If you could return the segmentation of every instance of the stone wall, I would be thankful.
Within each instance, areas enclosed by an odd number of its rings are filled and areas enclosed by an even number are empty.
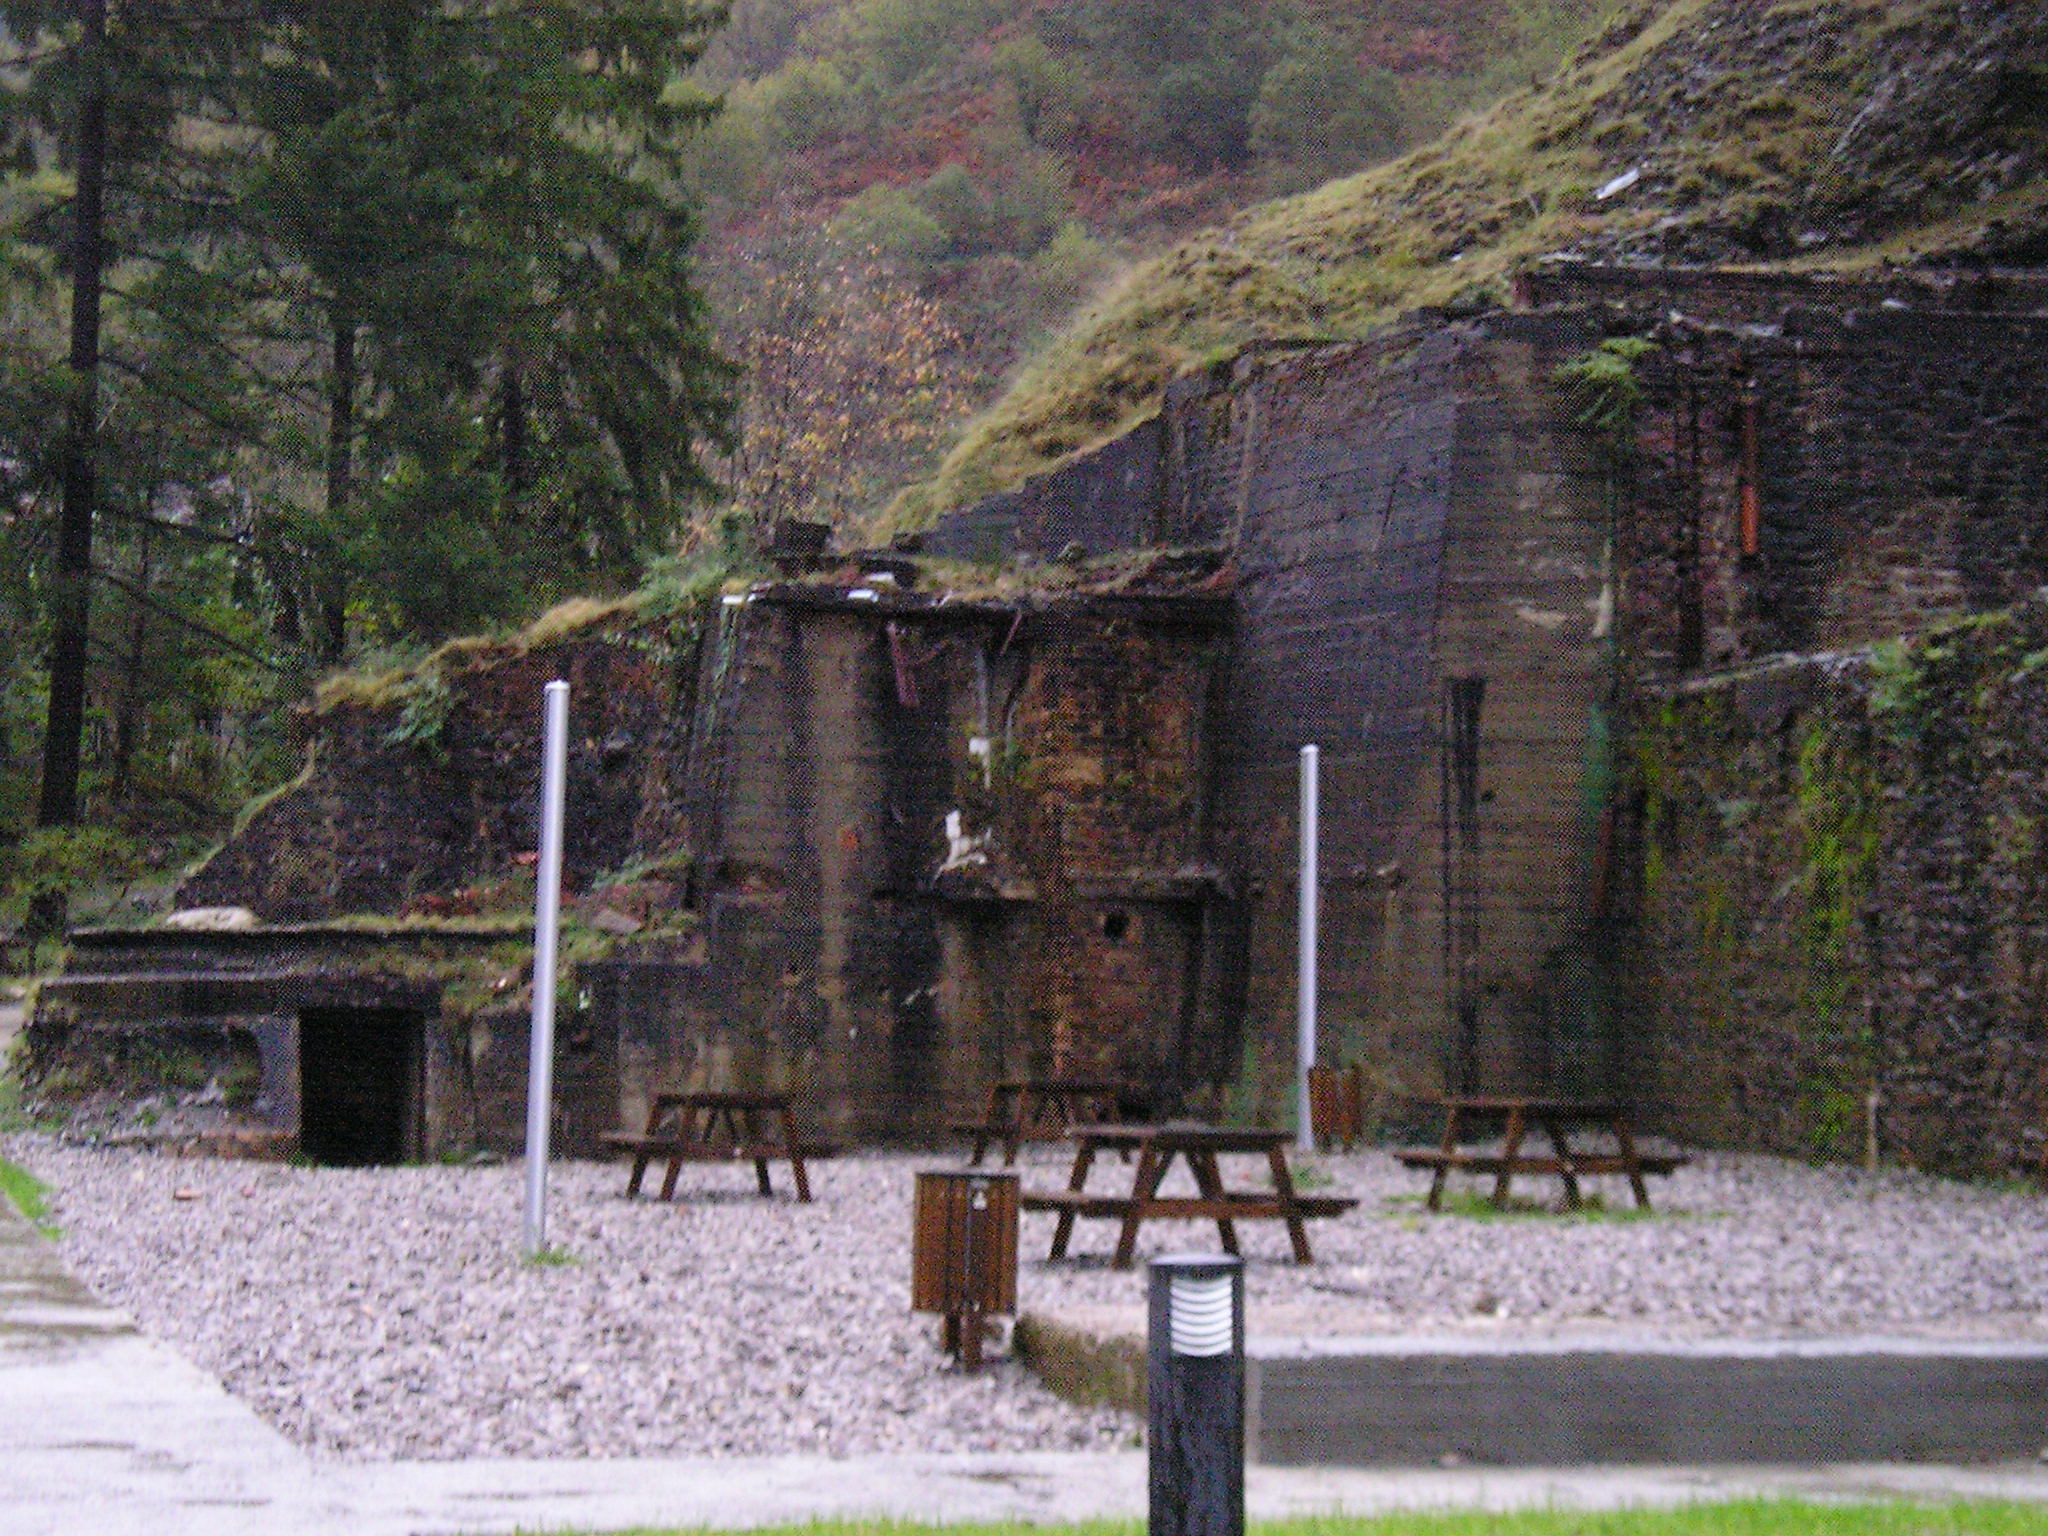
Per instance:
[[[1232,613],[1214,560],[1166,562],[1153,586],[1121,576],[1107,590],[978,602],[890,587],[857,595],[844,581],[762,585],[671,620],[619,620],[544,646],[465,651],[442,658],[438,696],[416,677],[321,715],[312,767],[184,887],[183,905],[249,905],[270,925],[246,934],[112,936],[88,944],[39,1014],[40,1043],[242,1028],[247,1008],[222,1013],[214,980],[288,941],[278,924],[312,910],[361,924],[301,938],[260,1009],[266,1123],[292,1124],[301,1007],[385,1008],[396,973],[441,1053],[419,1092],[425,1148],[472,1142],[513,1151],[523,1138],[526,970],[486,994],[431,952],[464,924],[530,911],[541,686],[557,674],[572,682],[565,971],[557,1068],[565,1146],[590,1151],[598,1131],[640,1117],[661,1087],[788,1088],[823,1131],[867,1142],[931,1139],[976,1108],[989,1080],[1022,1073],[1112,1074],[1145,1082],[1165,1106],[1215,1100],[1237,1054],[1223,1038],[1211,936],[1227,892],[1208,848],[1215,706]],[[137,944],[174,966],[141,994],[129,974]],[[363,946],[417,950],[397,968],[351,958]]]
[[[1897,268],[1848,275],[1735,270],[1692,266],[1611,265],[1580,261],[1548,261],[1522,271],[1513,283],[1516,307],[1527,310],[1603,309],[1621,317],[1631,330],[1660,324],[1675,313],[1696,324],[1767,327],[1780,324],[1791,309],[1857,314],[1896,308],[2048,316],[2048,276],[2035,269],[1989,268],[1933,270]]]
[[[685,836],[675,780],[686,760],[696,659],[695,622],[683,620],[607,623],[528,650],[505,644],[450,650],[410,682],[388,685],[380,699],[341,701],[308,722],[310,762],[301,784],[273,798],[180,890],[182,906],[244,905],[268,921],[304,921],[340,914],[398,915],[414,908],[445,912],[464,890],[529,875],[538,837],[540,710],[545,682],[565,677],[572,689],[564,885],[577,892],[602,873],[679,846]]]
[[[1176,381],[1156,422],[938,531],[942,543],[1009,518],[1013,547],[1042,554],[1080,527],[1031,510],[1083,487],[1075,512],[1131,538],[1229,546],[1238,617],[1215,741],[1214,845],[1232,900],[1214,905],[1204,957],[1215,1020],[1203,1029],[1237,1079],[1236,1111],[1272,1119],[1288,1113],[1294,1042],[1298,748],[1313,742],[1322,750],[1323,1052],[1366,1061],[1390,1088],[1421,1094],[1459,1083],[1503,1088],[1560,1081],[1600,1089],[1611,1077],[1612,1022],[1594,970],[1593,905],[1605,793],[1603,583],[1608,481],[1550,381],[1553,370],[1598,337],[1581,319],[1498,315],[1472,325],[1419,324],[1368,343],[1254,348],[1227,365]],[[1454,692],[1477,704],[1457,754],[1448,749]],[[1121,487],[1116,519],[1101,515],[1103,487]]]
[[[1622,631],[1631,670],[1645,681],[1749,663],[1765,656],[1859,644],[2010,602],[2048,579],[2048,522],[2041,517],[2048,448],[2036,405],[2048,383],[2048,319],[1879,307],[1844,314],[1789,307],[1771,328],[1720,328],[1667,320],[1646,333],[1657,344],[1634,368],[1642,396],[1623,479],[1627,493],[1618,528]],[[1755,549],[1745,551],[1742,530],[1745,486],[1755,498]]]
[[[301,1016],[310,1009],[376,1010],[404,1019],[418,1043],[403,1090],[414,1114],[406,1155],[425,1158],[481,1145],[511,1152],[520,1145],[526,1072],[527,1010],[522,988],[531,970],[530,928],[511,923],[459,931],[285,924],[243,932],[93,931],[74,935],[67,973],[43,983],[28,1032],[27,1092],[50,1104],[91,1107],[108,1096],[155,1100],[175,1129],[178,1107],[198,1095],[230,1118],[278,1132],[287,1151],[301,1115]],[[609,1049],[570,1013],[563,1020],[557,1082],[559,1144],[566,1155],[594,1155],[599,1132],[613,1127],[616,1096]]]
[[[851,601],[841,592],[793,588],[765,592],[739,610],[705,663],[720,676],[693,802],[716,808],[692,823],[701,866],[702,940],[686,955],[620,958],[593,968],[599,1015],[619,1021],[622,1097],[628,1109],[665,1084],[794,1087],[839,1134],[878,1141],[936,1134],[947,1118],[971,1114],[990,1079],[1027,1072],[1114,1073],[1147,1081],[1168,1102],[1207,1091],[1214,1012],[1200,1007],[1206,909],[1218,896],[1204,841],[1209,717],[1229,607],[1216,599],[1084,598],[1045,606]]]
[[[1869,1094],[1878,1093],[1878,1146],[1883,1157],[1947,1172],[1994,1173],[2038,1160],[2048,1117],[2048,772],[2039,749],[2048,725],[2048,606],[2037,600],[1872,652],[1784,663],[1679,689],[1642,724],[1631,752],[1642,805],[1641,945],[1648,1060],[1668,1127],[1689,1139],[1808,1155],[1858,1157],[1865,1151]]]
[[[1216,853],[1240,900],[1217,908],[1225,1017],[1242,1019],[1248,1111],[1282,1114],[1292,1048],[1296,749],[1313,740],[1323,748],[1324,1050],[1364,1058],[1400,1089],[1530,1085],[1626,1093],[1633,1087],[1625,957],[1633,842],[1614,801],[1610,739],[1646,694],[1779,654],[1862,644],[2012,602],[2048,578],[2040,499],[2048,448],[2032,403],[2043,395],[2048,287],[2037,273],[1883,274],[1869,280],[1555,264],[1523,280],[1520,311],[1458,323],[1428,321],[1368,343],[1261,349],[1175,383],[1156,423],[1019,491],[1011,547],[1040,552],[1074,530],[1042,510],[1078,486],[1099,535],[1229,544],[1240,610],[1217,760]],[[1558,372],[1616,335],[1652,342],[1624,379],[1625,441],[1585,427],[1589,397]],[[1121,486],[1115,519],[1102,517],[1103,486]]]
[[[1224,546],[1234,538],[1245,513],[1245,441],[1257,413],[1245,383],[1265,360],[1298,352],[1326,358],[1350,349],[1267,344],[1253,346],[1231,361],[1184,375],[1170,384],[1160,413],[1092,450],[1075,455],[1018,487],[952,514],[919,537],[922,551],[946,558],[997,562],[1018,557],[1054,558],[1064,553],[1094,555],[1150,547],[1186,548]]]
[[[1244,1009],[1267,1113],[1279,1113],[1293,1054],[1297,748],[1313,741],[1322,754],[1322,1036],[1326,1056],[1364,1060],[1393,1088],[1418,1095],[1457,1085],[1503,1090],[1558,1078],[1603,1082],[1605,1026],[1569,956],[1586,948],[1588,877],[1599,817],[1585,814],[1603,768],[1591,737],[1606,644],[1598,632],[1604,482],[1559,411],[1547,378],[1554,360],[1586,345],[1578,325],[1499,318],[1484,325],[1420,328],[1375,343],[1261,357],[1239,380],[1245,454],[1236,559],[1242,616],[1219,789],[1219,848],[1247,892]],[[1471,705],[1462,733],[1453,728],[1454,695]]]

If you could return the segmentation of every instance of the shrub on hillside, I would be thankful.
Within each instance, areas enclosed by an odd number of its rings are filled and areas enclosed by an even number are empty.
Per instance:
[[[916,205],[944,231],[947,241],[946,255],[972,256],[995,248],[995,213],[991,200],[973,174],[958,162],[949,163],[928,178],[915,192]]]
[[[995,24],[998,8],[993,0],[863,0],[852,22],[857,46],[866,61],[876,86],[888,91],[914,80],[931,67],[959,54],[966,44]]]
[[[1174,159],[1191,166],[1238,167],[1247,160],[1250,144],[1250,113],[1256,97],[1258,75],[1247,75],[1230,59],[1205,59],[1173,67],[1156,77],[1144,96],[1144,123],[1161,150]]]
[[[837,64],[827,58],[797,61],[766,82],[767,94],[765,106],[783,145],[793,149],[807,148],[824,140],[856,131],[865,119],[858,93]]]
[[[1102,242],[1089,235],[1082,225],[1070,221],[1031,259],[1030,278],[1041,311],[1056,314],[1073,308],[1103,283],[1116,264],[1113,255]]]
[[[1404,142],[1407,126],[1398,80],[1388,71],[1364,68],[1335,46],[1335,40],[1319,33],[1298,39],[1264,77],[1249,116],[1249,146],[1269,184],[1283,193],[1300,190],[1355,172],[1394,154]]]
[[[1079,128],[1089,101],[1088,83],[1080,69],[1056,56],[1039,37],[1024,36],[1008,38],[994,50],[991,61],[997,75],[1011,87],[1017,120],[1024,135],[1035,145],[1066,145]]]
[[[832,232],[853,248],[873,250],[910,273],[921,274],[945,254],[952,239],[946,228],[909,193],[898,187],[877,183],[851,200],[832,223]]]
[[[1043,249],[1068,221],[1071,211],[1071,178],[1062,160],[1044,151],[1026,149],[1003,162],[1009,171],[995,182],[991,202],[995,242],[998,248],[1028,257]]]

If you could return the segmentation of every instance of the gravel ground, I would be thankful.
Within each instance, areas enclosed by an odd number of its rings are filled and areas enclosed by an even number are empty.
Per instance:
[[[945,1362],[930,1321],[908,1313],[909,1161],[855,1158],[816,1167],[813,1205],[797,1205],[778,1166],[776,1200],[753,1196],[751,1168],[692,1168],[674,1204],[623,1200],[621,1168],[570,1162],[551,1174],[549,1237],[571,1261],[539,1266],[517,1258],[523,1181],[519,1166],[337,1170],[88,1150],[18,1137],[3,1154],[50,1182],[63,1255],[82,1281],[221,1380],[293,1439],[317,1453],[350,1459],[748,1454],[1097,1448],[1127,1443],[1134,1427],[1120,1414],[1065,1405],[1008,1361],[968,1377]]]
[[[1292,1266],[1283,1228],[1272,1222],[1246,1224],[1248,1330],[1254,1333],[1470,1331],[1545,1336],[1623,1331],[1687,1337],[1797,1338],[1869,1333],[1931,1337],[2048,1338],[2048,1197],[1899,1173],[1865,1174],[1756,1156],[1701,1154],[1669,1178],[1649,1180],[1655,1213],[1638,1217],[1621,1179],[1581,1180],[1606,1209],[1572,1217],[1541,1210],[1497,1217],[1479,1196],[1492,1182],[1454,1181],[1448,1212],[1433,1216],[1420,1206],[1427,1180],[1381,1152],[1315,1160],[1332,1191],[1361,1198],[1348,1216],[1309,1224],[1314,1265]],[[1100,1222],[1082,1224],[1076,1244],[1094,1263],[1033,1266],[1042,1274],[1058,1271],[1059,1306],[1136,1302],[1138,1282],[1103,1267],[1116,1229]],[[1515,1197],[1558,1198],[1556,1179],[1518,1180]],[[1160,1252],[1177,1245],[1169,1228],[1139,1247]],[[1025,1253],[1034,1258],[1047,1251],[1026,1222]],[[1191,1224],[1180,1229],[1208,1248],[1215,1238]],[[1025,1306],[1041,1305],[1035,1282]]]
[[[907,1313],[911,1172],[935,1157],[857,1156],[816,1166],[814,1205],[754,1197],[751,1170],[691,1167],[675,1205],[623,1200],[620,1168],[567,1163],[553,1174],[550,1232],[572,1261],[538,1267],[515,1258],[522,1188],[519,1167],[336,1170],[159,1157],[17,1136],[0,1149],[51,1183],[67,1261],[88,1285],[186,1353],[309,1449],[347,1459],[1073,1449],[1129,1443],[1137,1426],[1124,1415],[1063,1405],[1008,1362],[965,1377],[938,1353],[933,1322]],[[1700,1335],[1792,1336],[1867,1332],[2048,1338],[2048,1199],[1898,1174],[1870,1177],[1759,1158],[1706,1156],[1654,1188],[1653,1219],[1427,1216],[1416,1205],[1421,1181],[1381,1153],[1319,1159],[1308,1181],[1362,1197],[1358,1211],[1310,1227],[1318,1263],[1295,1268],[1276,1223],[1245,1224],[1252,1331],[1480,1330],[1539,1333],[1609,1328]],[[1051,1218],[1025,1218],[1021,1302],[1029,1310],[1136,1308],[1144,1276],[1107,1270],[1113,1226],[1083,1222],[1073,1262],[1045,1263]],[[1148,1226],[1141,1250],[1213,1246],[1213,1227]],[[1052,1148],[1026,1157],[1026,1183],[1056,1183],[1064,1167]]]

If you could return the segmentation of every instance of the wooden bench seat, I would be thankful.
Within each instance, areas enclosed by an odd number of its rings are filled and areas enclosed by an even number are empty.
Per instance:
[[[1218,1198],[1205,1196],[1156,1196],[1144,1202],[1144,1214],[1149,1218],[1176,1219],[1228,1219],[1251,1218],[1276,1219],[1286,1214],[1277,1196],[1239,1191]],[[1019,1204],[1024,1210],[1058,1212],[1087,1217],[1118,1218],[1129,1215],[1137,1203],[1133,1196],[1073,1191],[1035,1191],[1022,1193]],[[1359,1203],[1355,1198],[1326,1196],[1296,1196],[1294,1206],[1304,1218],[1326,1218],[1344,1214]]]
[[[1002,1147],[1006,1167],[1014,1163],[1019,1149],[1026,1143],[1048,1144],[1066,1141],[1069,1133],[1067,1127],[1039,1125],[1022,1128],[1008,1122],[950,1121],[947,1128],[950,1135],[971,1144],[969,1166],[981,1164],[990,1146]],[[1124,1153],[1122,1158],[1127,1162],[1130,1154]]]
[[[1120,1121],[1141,1116],[1149,1111],[1149,1095],[1140,1085],[1113,1079],[1052,1078],[1040,1079],[1000,1079],[991,1085],[981,1113],[977,1119],[949,1122],[949,1133],[971,1143],[970,1165],[979,1165],[991,1145],[1003,1148],[1005,1167],[1014,1163],[1022,1143],[1064,1140],[1076,1124]]]
[[[1407,1167],[1432,1172],[1426,1207],[1436,1212],[1452,1171],[1493,1176],[1492,1204],[1506,1209],[1513,1178],[1518,1174],[1556,1177],[1562,1182],[1566,1209],[1581,1209],[1580,1176],[1619,1176],[1627,1179],[1639,1211],[1651,1209],[1646,1177],[1667,1175],[1688,1162],[1687,1157],[1666,1153],[1643,1154],[1635,1143],[1626,1106],[1616,1101],[1496,1095],[1451,1095],[1442,1100],[1446,1113],[1443,1135],[1437,1147],[1409,1147],[1393,1154]],[[1611,1139],[1613,1150],[1582,1150],[1572,1144],[1575,1131]],[[1525,1138],[1534,1130],[1550,1142],[1547,1156],[1528,1151]],[[1497,1149],[1481,1132],[1494,1126],[1501,1127]]]
[[[1447,1152],[1436,1148],[1399,1149],[1394,1155],[1405,1165],[1412,1168],[1448,1169],[1497,1174],[1505,1169],[1518,1173],[1560,1175],[1566,1172],[1582,1175],[1626,1175],[1633,1167],[1648,1175],[1666,1176],[1689,1161],[1685,1156],[1666,1154],[1640,1154],[1633,1158],[1611,1153],[1574,1154],[1568,1157],[1519,1154],[1511,1159],[1502,1154],[1460,1151]]]
[[[1270,1128],[1205,1126],[1192,1124],[1142,1125],[1119,1123],[1074,1126],[1075,1160],[1065,1190],[1023,1190],[1019,1204],[1024,1209],[1053,1212],[1057,1217],[1049,1258],[1064,1259],[1077,1221],[1083,1218],[1115,1219],[1121,1225],[1111,1266],[1126,1270],[1134,1263],[1139,1230],[1146,1219],[1214,1220],[1225,1253],[1239,1254],[1236,1222],[1251,1219],[1279,1220],[1286,1226],[1293,1257],[1299,1265],[1313,1262],[1305,1224],[1311,1218],[1340,1215],[1358,1203],[1353,1198],[1298,1194],[1284,1152],[1293,1132]],[[1102,1152],[1136,1155],[1136,1166],[1126,1193],[1088,1191],[1088,1174]],[[1269,1185],[1232,1188],[1225,1183],[1220,1161],[1223,1156],[1252,1156],[1265,1160],[1270,1176]],[[1159,1191],[1175,1160],[1184,1162],[1197,1193],[1161,1195]]]
[[[954,1121],[947,1124],[949,1136],[974,1142],[978,1149],[984,1149],[988,1143],[1005,1141],[1016,1130],[1012,1124],[981,1121]]]
[[[805,1140],[792,1146],[779,1141],[735,1144],[715,1143],[638,1133],[611,1132],[602,1134],[600,1140],[616,1151],[678,1157],[691,1161],[725,1161],[787,1158],[793,1154],[807,1160],[828,1158],[838,1155],[842,1149],[835,1144]]]

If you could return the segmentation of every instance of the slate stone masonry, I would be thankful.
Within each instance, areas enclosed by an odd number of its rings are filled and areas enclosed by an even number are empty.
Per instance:
[[[2048,767],[2040,747],[2048,735],[2048,605],[2037,599],[1876,651],[1789,661],[1680,688],[1636,735],[1634,774],[1642,792],[1641,958],[1647,1075],[1664,1127],[1691,1140],[1858,1161],[1873,1148],[1883,1160],[1963,1175],[2031,1171],[2041,1163],[2048,1120]]]

